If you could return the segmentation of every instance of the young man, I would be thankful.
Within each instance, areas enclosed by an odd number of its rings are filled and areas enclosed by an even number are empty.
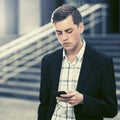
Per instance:
[[[40,103],[38,111],[38,120],[103,120],[104,117],[114,117],[117,113],[117,105],[116,90],[114,72],[112,59],[98,52],[94,49],[89,46],[84,39],[81,39],[81,35],[84,30],[84,25],[82,21],[82,18],[79,12],[75,7],[67,5],[62,5],[53,12],[51,20],[55,28],[56,35],[59,41],[63,48],[58,50],[51,54],[47,55],[42,59],[41,68],[41,76],[40,99]],[[67,94],[62,94],[58,96],[54,91],[65,91]]]

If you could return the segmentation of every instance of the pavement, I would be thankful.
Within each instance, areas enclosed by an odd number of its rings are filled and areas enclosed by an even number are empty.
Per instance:
[[[0,97],[0,120],[37,120],[37,113],[39,102],[40,101],[34,101],[19,99],[12,98],[6,97]],[[113,118],[106,118],[103,120],[120,120],[120,111],[119,111],[117,116]]]
[[[37,120],[37,111],[39,102],[26,100],[21,99],[17,99],[4,97],[0,97],[0,120]]]

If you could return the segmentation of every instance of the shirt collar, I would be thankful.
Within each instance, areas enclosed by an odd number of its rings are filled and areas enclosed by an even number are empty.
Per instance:
[[[83,46],[82,47],[76,56],[76,57],[78,60],[82,60],[83,59],[83,55],[85,50],[86,45],[86,41],[83,39],[82,38],[83,44]],[[65,54],[65,49],[63,49],[63,59],[67,59],[66,52]]]

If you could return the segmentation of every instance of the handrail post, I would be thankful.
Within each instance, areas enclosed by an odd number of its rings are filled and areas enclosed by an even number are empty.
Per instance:
[[[106,28],[107,26],[106,27],[107,24],[106,19],[107,21],[106,16],[107,18],[107,9],[104,5],[102,8],[102,13],[101,11],[102,16],[101,14],[102,18],[102,35],[105,36],[107,32]]]
[[[95,13],[94,12],[92,13],[91,11],[90,16],[90,36],[94,36],[95,34],[95,27],[93,27],[94,25],[95,20],[94,22],[95,19]]]
[[[14,72],[16,73],[14,74],[19,73],[19,68],[20,70],[19,66],[20,68],[19,63],[19,54],[17,50],[14,54],[14,58],[13,58],[15,62],[14,61],[15,65],[14,63],[15,67],[14,68],[15,70],[16,71],[12,71]],[[16,79],[18,79],[17,76]]]
[[[1,77],[0,83],[3,83],[5,81],[8,74],[7,75],[8,71],[8,66],[7,68],[8,63],[8,59],[4,59],[6,60],[1,60],[1,74],[0,79]],[[4,61],[4,62],[3,63],[3,61]]]

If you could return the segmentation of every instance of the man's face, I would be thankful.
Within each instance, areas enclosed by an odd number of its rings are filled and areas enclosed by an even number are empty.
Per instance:
[[[78,26],[75,24],[74,23],[72,17],[73,16],[68,16],[66,19],[55,23],[54,26],[55,24],[55,29],[56,35],[60,43],[66,51],[71,51],[71,50],[73,51],[77,49],[79,48],[77,47],[80,47],[82,43],[81,41],[80,34],[83,33],[84,27],[83,23],[79,23],[81,24]]]

